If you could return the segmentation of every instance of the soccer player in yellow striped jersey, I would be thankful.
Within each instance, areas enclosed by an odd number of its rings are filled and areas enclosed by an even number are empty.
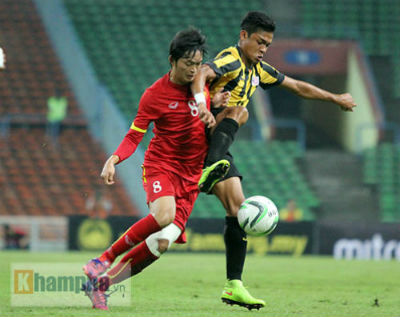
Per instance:
[[[216,75],[215,79],[211,84],[211,90],[210,92],[213,96],[218,90],[230,91],[231,94],[228,105],[229,107],[240,106],[246,107],[252,95],[258,86],[260,86],[265,89],[275,85],[281,84],[284,78],[284,75],[262,60],[248,68],[241,58],[242,53],[241,49],[238,45],[236,46],[227,48],[220,52],[212,62],[206,63]],[[259,58],[263,58],[261,54]]]
[[[226,210],[226,222],[224,236],[226,249],[227,273],[227,279],[221,298],[225,303],[241,305],[250,308],[259,308],[265,305],[263,300],[254,298],[243,286],[241,279],[246,253],[246,234],[240,227],[237,220],[237,215],[240,205],[245,199],[241,184],[241,175],[233,162],[233,158],[228,150],[234,139],[236,132],[248,119],[247,105],[250,98],[258,86],[265,89],[274,86],[282,87],[303,98],[323,100],[333,102],[345,111],[351,111],[356,106],[351,94],[334,94],[303,81],[297,80],[284,75],[263,60],[265,54],[273,39],[275,28],[275,24],[272,19],[263,13],[254,11],[249,13],[242,19],[238,45],[222,50],[211,62],[204,64],[192,83],[192,90],[199,108],[199,118],[209,126],[213,125],[205,106],[205,98],[203,94],[205,83],[209,84],[211,97],[222,88],[231,94],[228,106],[211,109],[217,123],[209,130],[209,150],[202,176],[198,184],[201,191],[216,195]],[[217,182],[213,179],[214,174],[209,166],[221,159],[227,159],[231,163],[230,169],[225,178]]]

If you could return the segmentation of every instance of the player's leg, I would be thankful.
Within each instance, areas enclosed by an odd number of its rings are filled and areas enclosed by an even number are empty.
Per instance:
[[[217,114],[216,119],[216,126],[211,129],[210,133],[211,137],[210,137],[208,154],[206,160],[206,166],[208,166],[219,160],[223,158],[224,156],[229,150],[230,145],[233,143],[235,136],[240,126],[246,123],[248,119],[248,110],[244,107],[238,106],[236,107],[230,107],[224,108],[224,110]]]
[[[222,203],[226,211],[224,234],[224,238],[226,247],[226,258],[227,264],[226,271],[228,280],[241,279],[241,277],[244,265],[247,247],[246,233],[244,231],[239,225],[237,219],[237,212],[241,204],[245,199],[244,195],[242,191],[241,184],[239,177],[232,177],[218,183],[214,186],[213,193]]]
[[[170,197],[161,197],[149,203],[150,211],[155,215],[156,219],[161,219],[159,215],[175,215],[172,219],[169,217],[164,217],[164,221],[174,221],[160,231],[152,234],[143,242],[127,253],[116,266],[100,277],[86,284],[94,284],[99,287],[93,291],[85,291],[96,308],[107,309],[106,301],[107,297],[105,293],[110,285],[118,283],[140,272],[159,258],[171,245],[175,240],[178,243],[184,243],[184,235],[182,234],[198,194],[197,186],[181,178],[181,176],[173,173],[167,173],[166,178],[161,181],[162,185],[162,191],[157,191],[149,190],[149,186],[144,186],[148,196],[148,200],[152,200],[163,192],[169,192],[174,191],[173,204],[169,199]],[[153,177],[148,176],[143,179],[147,179],[146,183],[151,184],[155,181],[159,181],[161,176]],[[160,212],[165,206],[173,206],[173,212]]]
[[[237,221],[237,214],[241,204],[245,199],[239,177],[232,177],[218,183],[214,187],[213,192],[222,203],[226,211],[224,238],[226,250],[226,264],[227,280],[221,298],[225,302],[229,304],[235,304],[246,307],[250,309],[254,308],[258,309],[266,305],[264,301],[253,297],[242,284],[242,274],[246,255],[247,245],[247,238],[246,234]]]
[[[181,234],[181,230],[176,224],[172,223],[159,231],[152,234],[144,241],[124,255],[120,262],[106,273],[99,277],[99,278],[85,284],[84,289],[85,292],[92,302],[94,308],[102,309],[104,310],[108,309],[107,304],[107,291],[111,285],[119,283],[137,274],[157,260],[158,260],[161,255],[166,252],[171,245]]]
[[[108,280],[108,285],[116,284],[124,280],[141,272],[145,268],[160,258],[159,257],[168,250],[171,245],[181,234],[181,229],[176,224],[172,223],[159,231],[149,236],[146,240],[130,251],[123,257],[119,263],[101,277],[99,279]]]
[[[247,122],[248,118],[248,110],[244,107],[228,107],[219,112],[216,116],[217,125],[210,132],[209,145],[209,149],[202,176],[200,179],[198,184],[200,191],[208,193],[212,190],[213,186],[222,178],[217,179],[210,171],[214,169],[216,164],[221,160],[228,151],[240,126]]]
[[[86,275],[92,280],[107,270],[114,261],[116,257],[120,255],[146,239],[151,234],[160,230],[169,224],[174,220],[176,208],[174,195],[175,195],[174,188],[167,175],[156,172],[144,177],[144,187],[147,194],[147,199],[149,203],[150,211],[149,215],[141,219],[133,225],[98,258],[93,259],[86,264],[83,268]]]
[[[173,203],[174,211],[174,219],[168,219],[171,223],[160,231],[152,234],[142,243],[126,254],[120,262],[106,274],[109,278],[111,284],[117,283],[125,279],[138,273],[159,258],[162,254],[168,250],[172,243],[178,239],[177,243],[185,243],[184,234],[181,234],[191,213],[195,201],[198,195],[196,184],[191,183],[188,187],[189,182],[183,179],[178,174],[170,173],[171,183],[174,187],[176,192]],[[162,197],[150,204],[150,209],[157,216],[161,203],[166,197]],[[130,266],[125,265],[128,261]],[[126,268],[124,273],[124,266]]]

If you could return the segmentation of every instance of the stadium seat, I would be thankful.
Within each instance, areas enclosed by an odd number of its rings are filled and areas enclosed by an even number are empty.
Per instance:
[[[18,128],[12,129],[10,141],[3,140],[1,145],[0,158],[0,166],[7,166],[4,170],[4,178],[0,179],[0,183],[6,182],[10,188],[9,195],[0,195],[0,202],[7,207],[0,210],[0,214],[59,215],[83,214],[87,212],[85,205],[88,197],[101,186],[98,175],[105,157],[105,155],[99,146],[93,142],[87,131],[83,130],[78,133],[73,129],[69,129],[61,134],[59,147],[55,147],[49,144],[43,128],[39,127],[26,130]],[[113,206],[112,214],[137,214],[136,210],[127,197],[120,183],[112,189],[110,197]],[[10,152],[16,160],[10,160]]]
[[[382,143],[376,147],[366,150],[363,156],[364,172],[364,181],[366,184],[376,186],[380,196],[381,220],[387,222],[396,222],[400,221],[400,146],[392,143]]]

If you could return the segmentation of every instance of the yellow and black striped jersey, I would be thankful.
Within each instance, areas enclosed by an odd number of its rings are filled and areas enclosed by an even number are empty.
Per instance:
[[[217,76],[210,84],[210,92],[211,98],[222,88],[226,91],[230,91],[231,95],[228,106],[247,106],[250,98],[258,86],[267,89],[272,86],[278,85],[284,80],[284,75],[264,61],[258,63],[251,68],[247,68],[241,58],[241,52],[239,46],[224,49],[211,61],[206,63],[213,69]]]

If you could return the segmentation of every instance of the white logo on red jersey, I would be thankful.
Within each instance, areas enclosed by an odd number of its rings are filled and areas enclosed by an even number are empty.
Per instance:
[[[167,106],[171,109],[176,109],[178,107],[179,103],[180,102],[173,102],[171,103]]]

